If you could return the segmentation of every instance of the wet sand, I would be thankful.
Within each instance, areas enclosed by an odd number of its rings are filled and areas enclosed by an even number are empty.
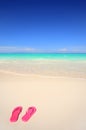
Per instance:
[[[86,60],[80,60],[80,61],[78,60],[74,61],[76,60],[71,61],[73,60],[40,60],[42,59],[37,60],[15,59],[3,59],[1,60],[0,58],[0,71],[13,72],[19,74],[25,75],[27,74],[31,75],[33,74],[38,75],[49,76],[53,77],[51,76],[57,77],[57,76],[77,78],[82,78],[86,79]]]

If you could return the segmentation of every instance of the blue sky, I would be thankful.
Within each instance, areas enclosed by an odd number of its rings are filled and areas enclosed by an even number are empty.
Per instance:
[[[78,52],[86,52],[86,1],[84,0],[0,0],[0,51],[27,51],[25,52],[32,51],[61,51],[65,52],[69,51]]]

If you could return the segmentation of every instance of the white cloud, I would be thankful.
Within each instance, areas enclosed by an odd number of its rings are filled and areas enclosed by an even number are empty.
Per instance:
[[[59,49],[58,52],[68,52],[68,49],[66,48],[61,48],[63,49]]]
[[[68,52],[76,53],[80,53],[78,52],[82,53],[86,53],[86,48],[81,49],[83,48],[73,47],[69,49],[65,48],[67,47],[64,48],[52,50],[47,50],[37,49],[29,47],[24,47],[10,46],[0,46],[0,50],[1,54],[3,52],[42,52],[55,53],[53,52],[62,53],[70,53]]]
[[[56,52],[56,50],[48,50],[44,49],[46,50],[42,49],[37,49],[29,47],[23,47],[9,46],[0,46],[0,52],[33,52],[42,53],[40,52],[44,53],[48,52],[46,53]]]
[[[25,47],[21,47],[9,46],[0,46],[0,52],[33,52],[38,51],[36,49],[32,48]]]
[[[86,46],[81,45],[83,46],[78,45],[80,46],[72,46],[70,47],[72,52],[77,53],[86,53]]]
[[[86,47],[82,47],[78,46],[80,47],[76,46],[78,47],[71,47],[67,49],[68,48],[62,48],[57,50],[57,52],[64,53],[86,53]]]
[[[5,49],[12,49],[17,47],[11,46],[0,46],[0,50],[5,50],[3,49],[7,50]]]

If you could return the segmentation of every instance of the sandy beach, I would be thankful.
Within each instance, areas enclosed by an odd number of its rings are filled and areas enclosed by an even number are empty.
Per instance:
[[[23,75],[9,72],[1,71],[0,72],[0,129],[3,130],[86,130],[86,79],[80,78],[62,77],[58,77],[30,75]],[[23,110],[19,117],[18,121],[14,123],[12,123],[9,121],[12,111],[16,106],[22,106]],[[22,118],[29,106],[35,106],[37,109],[37,111],[33,116],[28,122],[24,122],[20,119]]]
[[[84,0],[0,0],[0,130],[86,130],[86,1]]]

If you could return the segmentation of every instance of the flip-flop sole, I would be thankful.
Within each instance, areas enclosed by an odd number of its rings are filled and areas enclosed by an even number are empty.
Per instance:
[[[33,115],[36,111],[36,108],[34,107],[29,107],[25,115],[22,117],[22,121],[27,122]]]
[[[10,118],[10,122],[16,122],[18,120],[19,116],[22,111],[22,107],[20,106],[16,107],[12,112],[12,114]]]

